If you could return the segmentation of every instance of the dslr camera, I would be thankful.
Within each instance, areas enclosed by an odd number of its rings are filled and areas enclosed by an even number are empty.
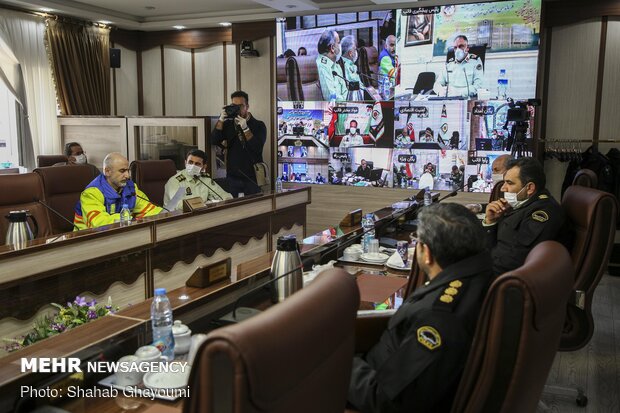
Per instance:
[[[507,112],[507,122],[527,122],[530,118],[530,113],[527,106],[540,106],[541,102],[540,99],[529,99],[526,101],[509,101],[509,108]]]
[[[240,113],[240,109],[242,108],[238,105],[232,104],[224,107],[225,112],[226,116],[225,120],[234,120]]]

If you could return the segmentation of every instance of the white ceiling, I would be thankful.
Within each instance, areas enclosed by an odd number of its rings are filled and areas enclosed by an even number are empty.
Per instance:
[[[274,19],[278,17],[331,12],[350,12],[381,8],[402,7],[417,7],[421,6],[472,2],[472,0],[328,0],[36,0],[32,1],[12,0],[0,0],[0,5],[4,4],[32,11],[76,17],[92,21],[105,21],[123,29],[152,31],[157,30],[169,30],[176,25],[192,28],[217,27],[220,22],[230,22],[235,23]]]

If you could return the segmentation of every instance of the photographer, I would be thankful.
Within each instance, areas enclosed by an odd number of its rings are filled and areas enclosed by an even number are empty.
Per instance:
[[[226,163],[228,186],[232,196],[237,197],[239,193],[250,194],[260,193],[261,189],[257,183],[253,165],[263,161],[262,153],[266,138],[266,127],[263,122],[254,118],[249,111],[248,94],[242,91],[237,91],[231,94],[231,105],[224,107],[212,135],[212,143],[223,147],[226,151]]]

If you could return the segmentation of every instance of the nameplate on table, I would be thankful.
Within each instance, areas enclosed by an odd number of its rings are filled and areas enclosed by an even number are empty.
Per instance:
[[[347,214],[342,220],[339,225],[345,227],[350,227],[361,224],[362,216],[362,209],[357,209],[347,213]]]
[[[190,277],[186,282],[186,286],[190,287],[203,288],[229,278],[231,274],[231,258],[228,258],[221,261],[211,264],[199,267]]]
[[[194,198],[190,198],[183,200],[183,212],[192,212],[197,209],[204,208],[205,204],[202,198],[200,197],[192,197]]]

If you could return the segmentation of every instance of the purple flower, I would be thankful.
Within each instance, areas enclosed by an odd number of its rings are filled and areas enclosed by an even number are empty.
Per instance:
[[[94,299],[86,304],[88,305],[86,306],[91,307],[95,307],[97,303],[98,302]]]
[[[84,297],[76,296],[74,303],[79,306],[85,306],[86,304],[86,299]]]
[[[50,325],[51,329],[60,333],[66,330],[66,326],[63,324],[58,323],[54,323]]]
[[[96,312],[92,310],[89,310],[87,313],[87,317],[89,320],[96,319],[98,317]]]

